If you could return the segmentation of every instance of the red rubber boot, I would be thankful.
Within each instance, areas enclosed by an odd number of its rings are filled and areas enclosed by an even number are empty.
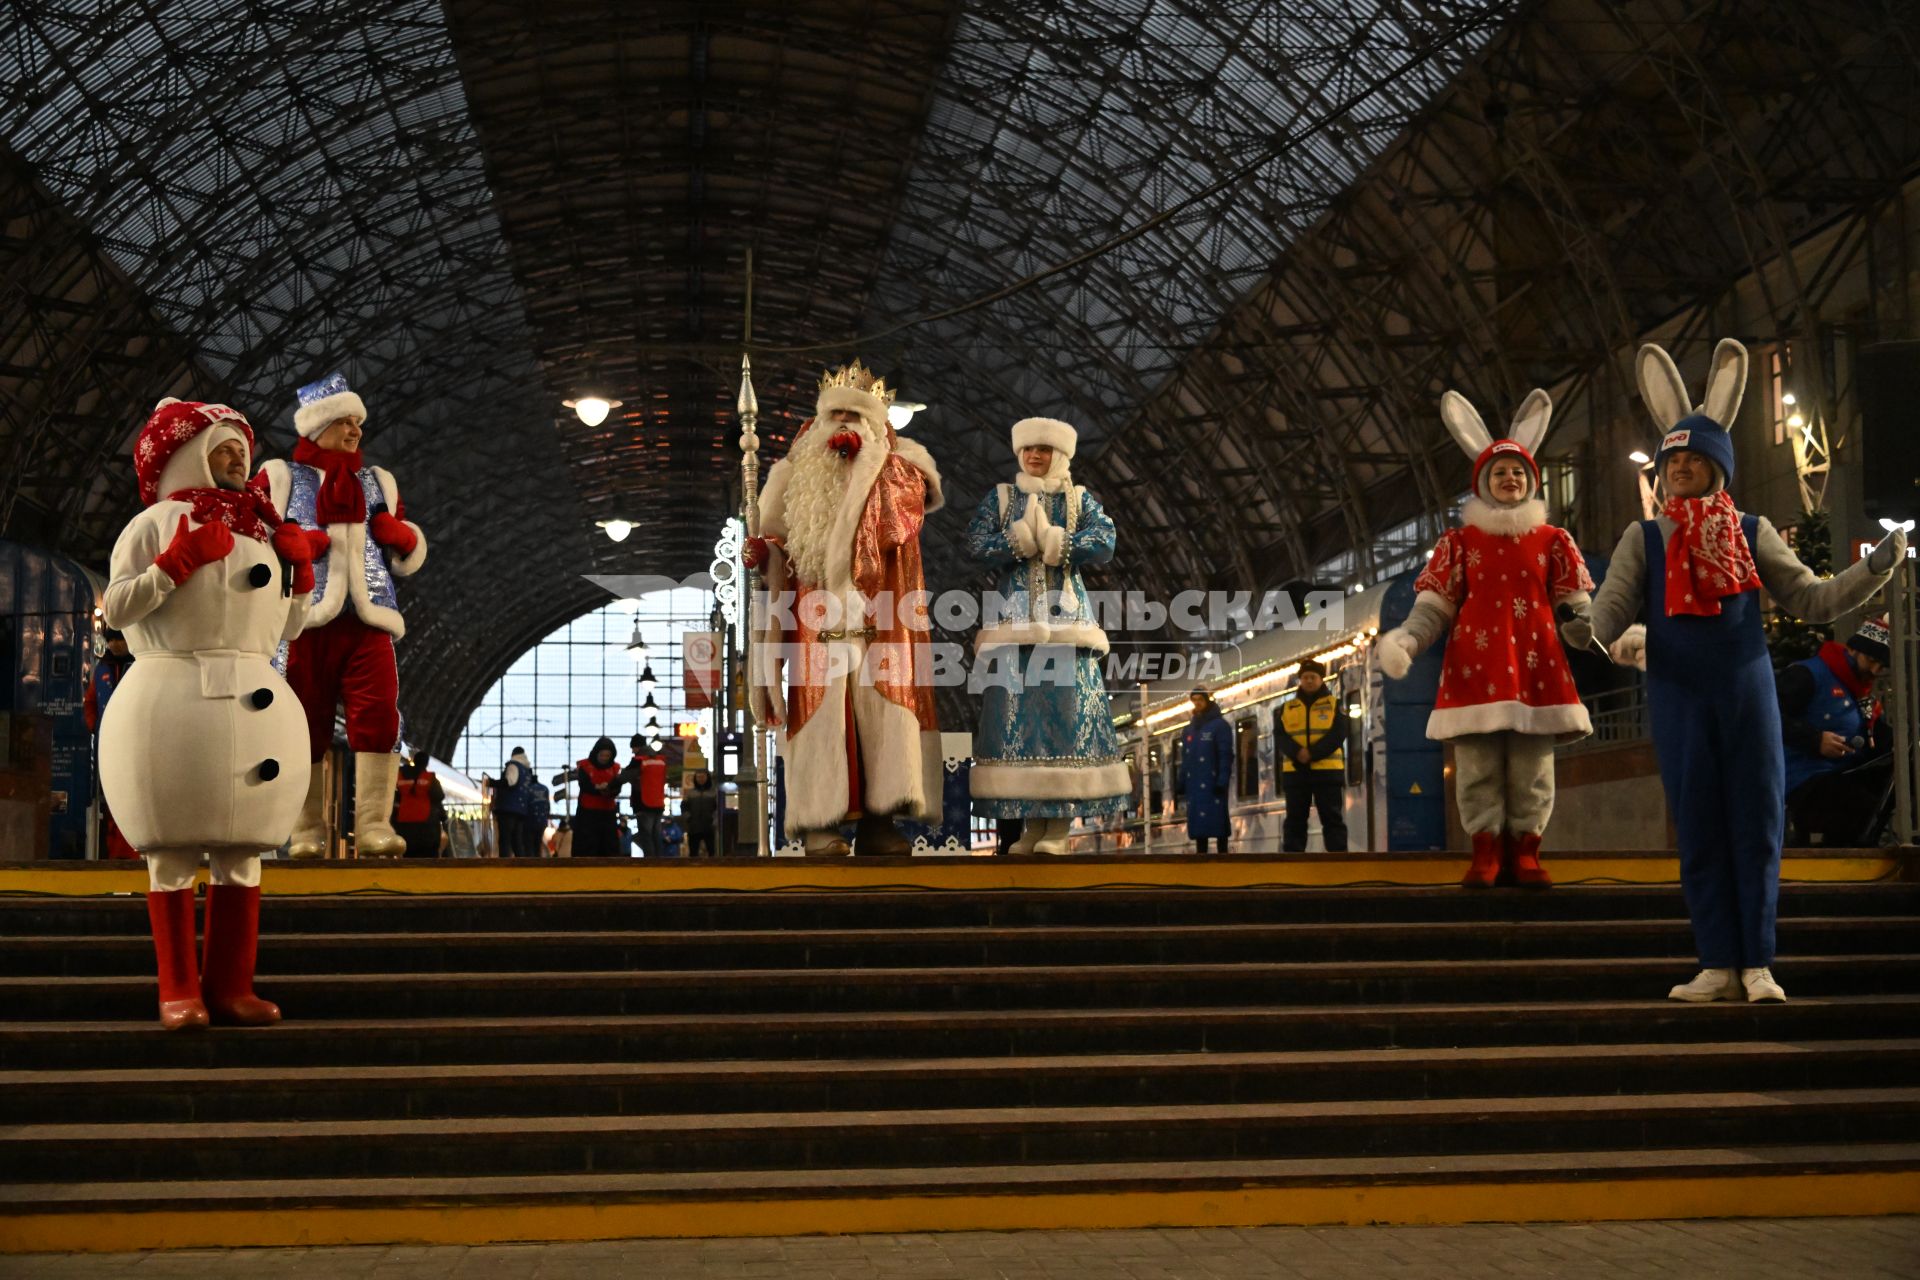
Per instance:
[[[147,902],[156,955],[159,990],[159,1021],[168,1031],[207,1028],[210,1016],[202,1001],[195,952],[195,895],[192,887],[166,892],[148,892]]]
[[[1537,833],[1527,834],[1514,834],[1509,837],[1513,847],[1513,861],[1515,882],[1519,887],[1529,889],[1544,889],[1552,886],[1553,882],[1551,876],[1541,864],[1538,856],[1543,836]]]
[[[281,1020],[279,1007],[253,994],[253,982],[258,938],[259,888],[228,885],[209,885],[204,972],[201,987],[207,1010],[213,1021],[223,1025],[269,1025]]]
[[[1493,887],[1500,870],[1504,842],[1501,832],[1477,833],[1472,835],[1473,852],[1470,867],[1460,883],[1463,888],[1482,889]]]

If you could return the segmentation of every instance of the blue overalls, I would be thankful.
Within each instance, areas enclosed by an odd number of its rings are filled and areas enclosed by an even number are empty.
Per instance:
[[[1646,673],[1655,750],[1677,838],[1683,888],[1702,968],[1747,969],[1769,967],[1774,957],[1779,871],[1784,825],[1784,765],[1782,731],[1757,589],[1724,598],[1719,616],[1667,616],[1665,606],[1665,550],[1657,521],[1642,521],[1645,542]],[[1757,541],[1757,517],[1742,514],[1740,526],[1750,546]]]

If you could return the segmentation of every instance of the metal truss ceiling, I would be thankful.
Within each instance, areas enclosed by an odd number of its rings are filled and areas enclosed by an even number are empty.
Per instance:
[[[913,426],[941,461],[956,510],[929,526],[934,586],[975,581],[956,545],[967,507],[1007,471],[1006,426],[1033,411],[1075,420],[1086,444],[1075,471],[1122,519],[1117,582],[1163,592],[1200,584],[1273,585],[1450,499],[1462,480],[1431,407],[1447,384],[1504,407],[1528,385],[1576,375],[1623,396],[1617,358],[1639,331],[1711,300],[1811,230],[1880,206],[1920,161],[1919,60],[1902,0],[1612,0],[1475,5],[1458,1],[874,0],[757,5],[383,1],[9,0],[0,21],[0,457],[5,531],[100,564],[133,500],[125,448],[149,401],[164,393],[231,398],[288,443],[292,386],[341,365],[370,401],[370,453],[394,468],[435,549],[408,597],[403,687],[413,735],[444,752],[482,692],[531,642],[604,598],[583,574],[696,573],[735,495],[731,388],[751,246],[761,397],[776,450],[809,408],[816,368],[854,354],[847,340],[1005,287],[1182,204],[1343,104],[1333,123],[1095,261],[981,307],[884,338],[859,352],[935,408]],[[1771,332],[1811,331],[1824,283],[1784,276],[1769,295]],[[557,402],[593,390],[625,402],[601,429],[583,429]],[[640,524],[624,545],[598,537],[591,521],[617,514]]]

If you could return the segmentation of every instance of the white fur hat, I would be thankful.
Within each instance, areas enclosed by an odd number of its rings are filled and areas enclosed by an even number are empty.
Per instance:
[[[1048,446],[1069,460],[1073,457],[1077,441],[1077,432],[1073,426],[1057,419],[1034,417],[1020,420],[1012,427],[1012,442],[1015,453],[1032,446]]]

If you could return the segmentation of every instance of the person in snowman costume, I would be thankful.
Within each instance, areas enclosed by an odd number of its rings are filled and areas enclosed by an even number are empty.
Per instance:
[[[399,857],[406,843],[391,826],[390,813],[398,776],[402,727],[394,643],[406,634],[394,582],[417,571],[426,560],[427,542],[419,526],[407,520],[396,482],[384,468],[365,465],[360,451],[367,408],[338,372],[299,389],[295,423],[298,439],[291,462],[276,459],[263,465],[259,479],[286,520],[306,530],[315,565],[308,630],[288,648],[284,670],[307,715],[311,761],[319,763],[331,745],[337,708],[344,706],[347,739],[355,761],[355,848],[358,856]],[[322,771],[315,769],[288,851],[293,858],[317,857],[324,851],[325,823]]]
[[[1473,461],[1472,492],[1462,511],[1464,526],[1444,533],[1415,585],[1419,595],[1406,623],[1380,637],[1376,649],[1382,670],[1391,678],[1405,677],[1413,659],[1451,626],[1436,705],[1428,720],[1427,737],[1454,743],[1459,813],[1472,841],[1472,860],[1461,886],[1482,889],[1504,882],[1535,889],[1550,887],[1552,878],[1539,861],[1539,849],[1555,800],[1553,748],[1591,733],[1589,714],[1579,698],[1555,625],[1556,609],[1582,611],[1589,604],[1593,583],[1570,533],[1547,523],[1534,454],[1549,427],[1552,405],[1545,390],[1535,389],[1523,400],[1507,438],[1493,439],[1473,405],[1454,390],[1443,395],[1440,412],[1449,431]]]
[[[271,663],[278,646],[298,634],[307,616],[311,571],[305,537],[279,520],[265,496],[247,485],[254,436],[245,416],[228,406],[163,399],[143,427],[134,451],[144,509],[115,542],[102,609],[106,625],[123,630],[136,659],[102,717],[99,747],[103,788],[122,831],[149,864],[148,906],[159,974],[161,1024],[169,1029],[278,1022],[280,1011],[252,991],[258,932],[260,853],[285,841],[308,781],[304,718],[292,693]],[[196,967],[194,880],[203,853],[210,862],[203,965]]]
[[[1829,621],[1862,605],[1881,588],[1905,554],[1905,536],[1896,529],[1859,561],[1825,581],[1800,561],[1767,519],[1738,511],[1728,490],[1735,471],[1730,434],[1747,384],[1748,356],[1742,344],[1727,338],[1714,350],[1705,401],[1695,407],[1670,355],[1657,345],[1642,346],[1635,366],[1642,397],[1663,435],[1653,466],[1665,500],[1657,517],[1628,525],[1587,617],[1569,619],[1562,631],[1572,645],[1601,640],[1616,661],[1645,670],[1656,757],[1676,834],[1683,892],[1689,909],[1701,970],[1692,981],[1671,988],[1670,998],[1699,1004],[1718,1000],[1785,1001],[1785,991],[1772,976],[1779,869],[1784,830],[1784,766],[1782,727],[1760,603],[1760,587],[1791,615],[1813,622]]]

